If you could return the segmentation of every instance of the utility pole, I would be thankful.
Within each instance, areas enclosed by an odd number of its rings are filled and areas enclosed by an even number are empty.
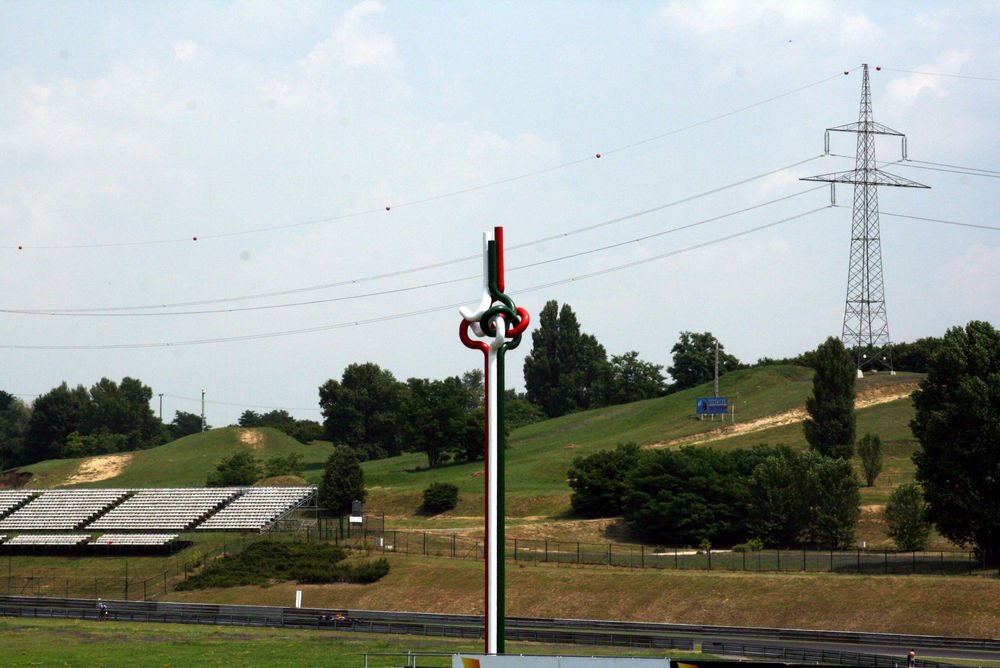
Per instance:
[[[162,393],[158,393],[159,399],[159,418],[162,424],[163,415],[162,411],[163,407],[163,398],[164,394]]]
[[[203,433],[206,429],[205,406],[205,389],[203,388],[201,392],[201,430]]]
[[[906,135],[873,121],[868,64],[864,64],[860,110],[858,122],[827,129],[825,135],[825,153],[830,154],[830,132],[851,132],[857,135],[855,169],[809,177],[800,180],[831,183],[831,199],[835,203],[835,183],[854,184],[853,219],[847,292],[842,332],[842,340],[846,348],[855,354],[858,377],[862,377],[865,368],[888,368],[892,373],[891,345],[885,303],[879,223],[878,186],[929,188],[925,185],[885,172],[877,167],[875,152],[876,135],[900,136],[902,161],[907,159]]]
[[[714,397],[719,398],[719,342],[717,338],[715,341],[715,352],[714,375]]]

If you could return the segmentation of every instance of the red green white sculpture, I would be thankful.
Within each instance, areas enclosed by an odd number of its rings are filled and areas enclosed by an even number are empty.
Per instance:
[[[484,256],[482,296],[476,309],[461,308],[460,339],[466,347],[482,351],[484,355],[485,414],[486,510],[486,623],[485,644],[487,654],[502,654],[504,650],[504,446],[504,357],[506,352],[517,347],[530,320],[528,312],[515,304],[504,292],[503,227],[495,227],[492,241],[483,236]]]

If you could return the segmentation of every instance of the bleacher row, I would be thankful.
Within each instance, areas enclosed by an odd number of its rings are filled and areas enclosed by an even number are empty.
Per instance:
[[[86,544],[93,545],[118,546],[164,546],[178,539],[180,534],[105,534],[93,540],[90,534],[31,534],[25,533],[6,540],[6,535],[0,535],[0,543],[7,546],[77,546]]]
[[[20,535],[2,542],[5,545],[43,544],[17,541],[29,541],[43,538],[26,532],[110,531],[94,541],[121,544],[120,540],[132,541],[131,545],[163,544],[141,542],[146,532],[161,531],[180,532],[192,530],[221,531],[263,531],[314,497],[316,487],[255,488],[186,488],[51,490],[0,490],[0,531],[15,531]],[[57,537],[48,545],[73,545],[71,534],[48,534]],[[89,540],[92,534],[78,534]]]

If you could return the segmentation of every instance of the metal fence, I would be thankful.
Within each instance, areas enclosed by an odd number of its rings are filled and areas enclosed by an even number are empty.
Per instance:
[[[966,575],[985,568],[985,564],[976,558],[973,552],[859,550],[771,549],[753,551],[703,550],[675,547],[653,547],[639,544],[595,543],[541,539],[508,538],[505,543],[506,559],[515,561],[581,565],[599,565],[643,569],[729,571],[906,575],[910,574],[939,575]],[[483,560],[483,543],[478,537],[456,532],[419,531],[370,529],[365,527],[335,539],[358,549],[413,555]]]

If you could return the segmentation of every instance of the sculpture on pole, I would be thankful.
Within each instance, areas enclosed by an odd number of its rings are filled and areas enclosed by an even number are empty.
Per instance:
[[[485,438],[486,536],[485,540],[486,572],[486,592],[485,649],[488,654],[502,654],[504,650],[504,446],[504,358],[506,351],[517,347],[530,321],[528,312],[515,304],[504,292],[503,227],[494,227],[494,239],[488,241],[484,233],[483,281],[481,300],[475,309],[461,308],[460,339],[466,347],[482,351],[484,355],[485,423]]]

